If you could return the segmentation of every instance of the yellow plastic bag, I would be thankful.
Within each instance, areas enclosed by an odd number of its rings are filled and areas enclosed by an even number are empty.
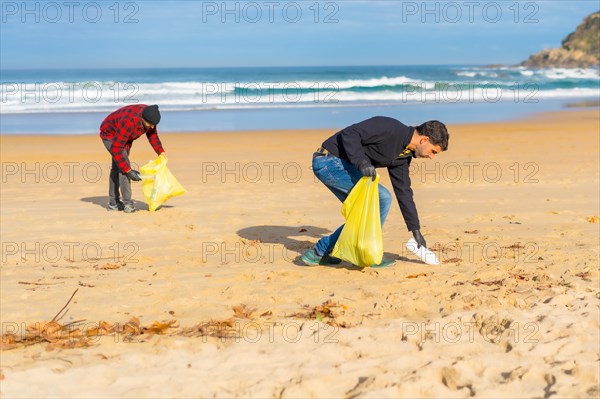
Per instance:
[[[381,263],[383,256],[383,247],[380,216],[379,191],[378,192],[379,175],[374,182],[371,177],[362,177],[354,187],[344,202],[342,208],[342,215],[346,218],[346,223],[333,250],[332,255],[361,267],[375,265]]]
[[[184,194],[186,190],[173,175],[166,166],[168,160],[162,154],[156,159],[146,164],[139,169],[142,176],[142,189],[146,203],[147,203],[150,211],[154,211],[167,200],[172,197]]]

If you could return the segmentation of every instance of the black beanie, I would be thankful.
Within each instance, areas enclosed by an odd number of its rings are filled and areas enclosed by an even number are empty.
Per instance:
[[[161,116],[160,112],[158,108],[158,105],[150,105],[152,106],[147,106],[142,112],[142,117],[149,123],[153,125],[157,125],[160,122]]]

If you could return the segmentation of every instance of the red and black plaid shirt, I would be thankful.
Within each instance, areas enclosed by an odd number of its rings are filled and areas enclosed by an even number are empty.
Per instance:
[[[164,150],[158,136],[156,127],[146,131],[141,120],[142,110],[148,106],[140,103],[123,107],[115,111],[106,117],[102,123],[100,129],[100,137],[104,140],[109,140],[113,142],[111,149],[112,156],[122,172],[127,174],[131,169],[128,157],[128,150],[132,147],[132,142],[145,133],[149,141],[156,153],[160,155]]]

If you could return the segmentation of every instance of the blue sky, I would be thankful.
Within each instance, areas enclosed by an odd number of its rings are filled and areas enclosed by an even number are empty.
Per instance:
[[[517,63],[543,48],[558,47],[564,36],[574,30],[584,17],[599,9],[598,1],[399,1],[281,1],[277,0],[243,1],[32,1],[26,2],[0,0],[0,67],[5,69],[171,67],[348,65],[465,64]]]

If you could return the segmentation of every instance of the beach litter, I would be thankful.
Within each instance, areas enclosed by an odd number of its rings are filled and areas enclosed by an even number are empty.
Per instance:
[[[418,248],[418,244],[414,238],[410,238],[406,244],[407,249],[409,250],[418,257],[425,263],[429,265],[439,265],[440,263],[435,253],[428,249],[424,245]]]

